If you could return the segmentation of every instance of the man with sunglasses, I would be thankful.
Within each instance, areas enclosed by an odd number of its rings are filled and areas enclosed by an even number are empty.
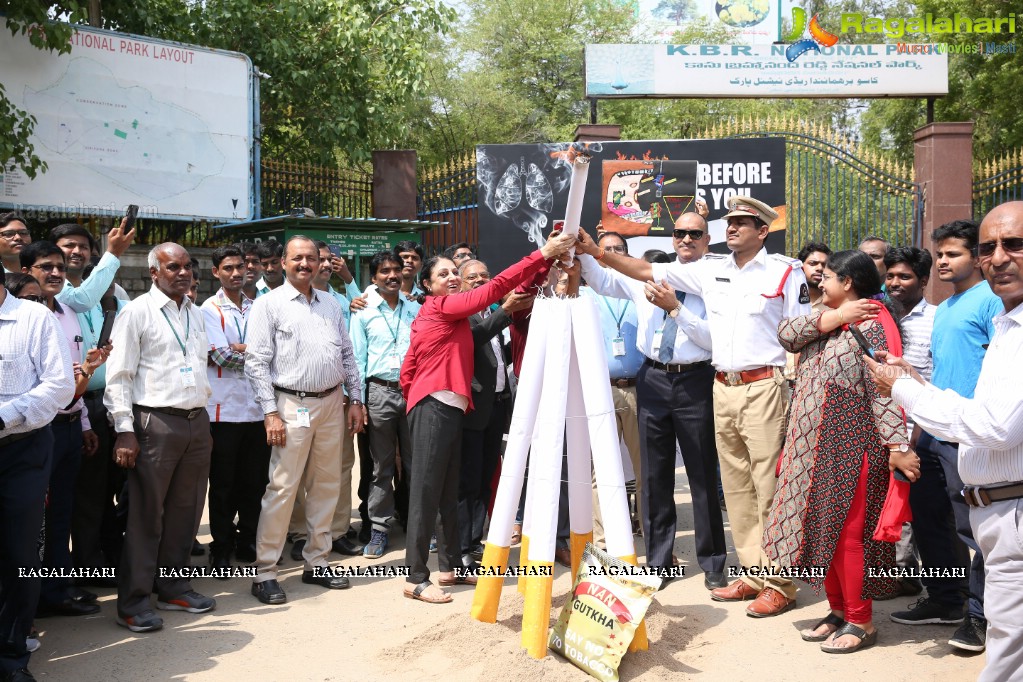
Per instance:
[[[751,197],[735,196],[728,200],[726,243],[732,253],[728,256],[712,254],[690,263],[653,264],[600,251],[582,230],[578,250],[601,257],[611,268],[646,283],[649,300],[659,297],[657,282],[662,281],[690,296],[702,296],[706,304],[708,325],[713,343],[714,384],[713,388],[714,430],[733,538],[743,570],[739,578],[726,587],[713,589],[712,598],[717,601],[755,600],[745,611],[752,617],[774,616],[794,607],[796,589],[791,580],[777,572],[762,548],[763,529],[774,497],[776,464],[783,444],[786,406],[783,390],[785,354],[776,334],[780,320],[810,313],[808,286],[798,260],[767,253],[764,244],[777,213],[769,206]]]
[[[704,301],[698,295],[678,293],[672,288],[651,283],[650,287],[597,264],[607,262],[617,270],[622,263],[640,262],[649,269],[648,263],[619,252],[613,233],[604,232],[598,245],[587,242],[592,248],[581,247],[582,274],[595,293],[631,301],[635,309],[636,328],[634,345],[643,357],[636,376],[640,454],[641,464],[637,479],[641,492],[641,510],[648,567],[659,569],[667,580],[673,578],[674,548],[677,518],[674,494],[676,443],[680,445],[692,494],[697,562],[705,574],[704,583],[708,590],[726,586],[724,572],[727,552],[721,511],[717,496],[717,456],[715,451],[712,394],[714,371],[711,365],[711,342]],[[710,240],[705,219],[697,213],[685,213],[676,221],[673,243],[680,263],[697,263],[707,252]]]
[[[935,439],[957,443],[957,472],[964,486],[960,494],[969,508],[969,522],[985,563],[986,575],[985,616],[987,661],[979,679],[983,682],[1016,679],[1023,668],[1023,592],[1018,588],[1023,580],[1023,539],[1018,522],[1023,491],[1023,376],[1019,359],[1023,354],[1023,202],[1015,201],[996,206],[982,221],[973,251],[993,294],[999,298],[1003,308],[993,319],[994,331],[970,397],[923,380],[903,358],[879,357],[879,364],[867,359],[880,393],[890,396]],[[939,375],[936,357],[933,376]],[[938,243],[939,252],[943,251],[944,241]]]
[[[58,411],[50,426],[53,436],[53,446],[50,469],[43,566],[52,569],[69,571],[72,567],[70,543],[75,486],[83,454],[87,457],[93,456],[98,448],[98,438],[93,430],[83,401],[80,397],[71,404]],[[56,298],[64,289],[66,278],[65,255],[61,248],[47,240],[24,245],[19,254],[23,272],[33,277],[39,285],[45,298],[45,304],[56,317],[70,350],[72,362],[82,364],[85,354],[82,332],[77,315],[59,303]],[[68,578],[43,577],[37,617],[58,615],[73,616],[91,615],[99,611],[96,595],[72,586]]]
[[[910,625],[937,624],[960,625],[948,643],[960,651],[978,653],[984,651],[986,626],[984,611],[984,561],[970,527],[969,509],[961,494],[964,485],[957,467],[958,442],[936,436],[922,423],[923,430],[916,447],[923,469],[931,469],[944,484],[944,488],[925,485],[911,495],[911,507],[921,520],[914,523],[919,551],[925,567],[969,566],[967,610],[964,618],[962,589],[966,585],[930,582],[927,586],[928,595],[905,610],[893,612],[890,617],[894,622]],[[992,320],[1004,307],[984,277],[978,252],[978,224],[972,220],[956,220],[940,226],[932,234],[938,279],[952,284],[954,293],[935,310],[931,338],[932,373],[930,381],[940,390],[949,389],[966,398],[973,398],[984,357],[996,330]],[[944,494],[950,498],[958,539],[935,527],[940,519],[939,513],[947,514],[948,505],[939,497]],[[967,546],[976,552],[970,561]],[[929,528],[923,519],[934,519]]]

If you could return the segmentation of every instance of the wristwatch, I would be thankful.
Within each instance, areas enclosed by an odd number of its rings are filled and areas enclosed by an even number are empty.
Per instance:
[[[682,303],[679,303],[675,308],[668,313],[669,316],[676,319],[680,312],[682,307]]]
[[[363,401],[356,399],[351,399],[350,401],[350,405],[355,406],[359,406],[363,405]]]
[[[899,444],[889,444],[888,447],[891,451],[895,452],[896,451],[904,453],[909,451],[910,447],[907,443],[903,443]]]

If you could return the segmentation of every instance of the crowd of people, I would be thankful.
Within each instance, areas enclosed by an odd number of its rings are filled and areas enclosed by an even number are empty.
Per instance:
[[[956,220],[934,230],[934,253],[869,236],[857,249],[833,251],[824,242],[807,242],[794,260],[763,248],[776,211],[756,199],[734,196],[725,217],[727,255],[711,253],[705,204],[679,218],[672,235],[674,253],[629,254],[626,238],[614,232],[553,236],[538,250],[494,276],[464,242],[428,259],[421,245],[407,241],[372,256],[364,288],[327,244],[306,237],[217,247],[208,275],[181,245],[166,242],[148,252],[152,289],[132,301],[113,281],[134,233],[122,224],[109,232],[105,254],[85,227],[66,223],[34,243],[23,217],[0,215],[0,528],[0,680],[30,680],[29,655],[41,645],[32,623],[36,618],[93,615],[101,609],[89,587],[116,589],[116,623],[136,633],[161,629],[160,609],[205,614],[217,604],[192,586],[191,558],[207,551],[196,539],[201,516],[209,505],[209,576],[251,576],[251,595],[266,605],[288,601],[277,572],[289,541],[291,558],[303,563],[302,582],[336,590],[350,587],[349,578],[331,570],[330,553],[380,559],[400,526],[405,536],[403,596],[430,604],[453,601],[447,586],[474,583],[535,295],[587,297],[599,316],[612,395],[648,568],[661,573],[666,588],[683,562],[701,570],[711,600],[748,602],[747,615],[765,619],[796,607],[797,580],[826,595],[830,612],[800,636],[828,653],[853,653],[878,641],[871,600],[920,595],[907,609],[891,614],[894,623],[957,625],[948,644],[965,652],[988,652],[982,680],[1011,680],[1023,670],[1023,604],[1015,587],[1023,571],[1019,514],[1023,490],[1023,407],[1015,351],[1023,342],[1023,202],[1003,203],[981,221]],[[676,556],[675,468],[680,455],[692,495],[695,557]],[[934,267],[955,293],[936,307],[923,297]],[[556,560],[570,562],[567,509],[559,512]],[[220,288],[200,305],[195,299],[199,276],[214,277]],[[725,512],[740,566],[728,568]],[[115,316],[109,342],[99,336],[108,316]],[[436,585],[427,565],[437,552]],[[603,542],[599,517],[593,540]]]

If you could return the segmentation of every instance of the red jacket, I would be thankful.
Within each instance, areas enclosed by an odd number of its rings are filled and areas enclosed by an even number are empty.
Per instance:
[[[499,300],[518,285],[530,280],[540,272],[546,273],[550,266],[538,250],[496,276],[485,285],[470,291],[442,296],[428,296],[412,325],[410,345],[401,369],[400,383],[409,411],[424,398],[437,391],[449,390],[469,400],[467,411],[473,409],[471,397],[471,381],[473,373],[473,341],[468,318]]]

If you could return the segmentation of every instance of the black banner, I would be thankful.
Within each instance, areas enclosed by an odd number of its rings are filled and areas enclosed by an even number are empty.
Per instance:
[[[605,199],[607,187],[602,168],[602,161],[697,161],[696,195],[708,203],[713,251],[725,250],[723,242],[724,222],[719,219],[727,212],[726,199],[737,194],[752,196],[776,208],[780,216],[767,240],[768,251],[784,252],[785,196],[785,144],[782,138],[751,139],[631,141],[578,144],[593,156],[587,178],[581,225],[591,234],[609,208]],[[555,221],[564,219],[572,169],[563,153],[571,143],[550,144],[482,145],[477,147],[479,255],[488,265],[492,273],[498,272],[535,249],[550,232]],[[671,252],[671,240],[665,237],[655,240],[648,236],[629,236],[631,251],[635,240],[645,248],[659,248]]]

